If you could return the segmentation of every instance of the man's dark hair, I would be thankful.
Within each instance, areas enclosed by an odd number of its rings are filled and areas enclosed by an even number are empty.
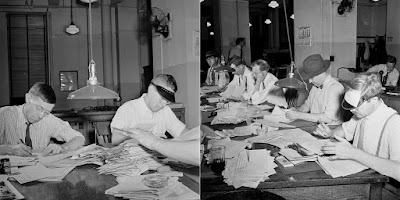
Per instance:
[[[51,104],[55,104],[56,102],[56,96],[54,90],[48,84],[41,82],[37,82],[30,88],[29,93],[34,95],[40,98],[45,102]]]
[[[239,45],[240,43],[245,41],[245,38],[240,37],[236,39],[236,45]]]
[[[397,61],[396,57],[389,55],[387,57],[387,63],[391,63],[396,64],[397,62]]]

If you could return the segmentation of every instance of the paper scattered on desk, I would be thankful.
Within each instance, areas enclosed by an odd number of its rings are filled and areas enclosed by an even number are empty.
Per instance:
[[[357,162],[350,160],[330,160],[326,157],[318,157],[318,163],[325,172],[326,173],[330,175],[334,178],[346,176],[360,172],[366,169],[368,169],[369,168]]]
[[[30,166],[34,165],[38,162],[38,158],[36,157],[24,157],[18,156],[6,155],[2,155],[1,157],[0,155],[0,159],[7,158],[10,160],[11,166],[12,167],[26,166]]]
[[[215,103],[224,101],[227,99],[224,97],[209,97],[211,98],[207,98],[207,101],[210,103]]]
[[[223,97],[237,99],[239,99],[241,96],[245,91],[245,87],[243,87],[235,85],[228,85],[225,91],[219,94]]]
[[[293,120],[288,119],[285,115],[286,111],[278,106],[275,106],[271,114],[269,115],[265,115],[264,118],[266,120],[279,123],[279,122],[288,123],[292,122]]]
[[[19,174],[10,176],[17,180],[20,184],[22,184],[43,179],[43,181],[49,181],[47,180],[57,181],[61,181],[68,173],[74,169],[74,167],[60,168],[48,168],[43,165],[39,163],[38,163],[34,166],[28,166],[19,168]]]
[[[209,149],[213,146],[217,145],[221,145],[225,146],[225,158],[233,158],[248,146],[250,145],[248,142],[244,141],[238,141],[232,140],[228,137],[221,140],[209,140],[209,142],[207,146]]]
[[[259,183],[267,179],[271,175],[277,172],[273,169],[278,166],[274,162],[274,158],[270,155],[270,151],[263,149],[257,150],[245,150],[241,151],[238,155],[231,159],[226,159],[226,165],[225,169],[222,173],[225,182],[229,185],[231,185],[236,189],[240,187],[244,187],[257,188]]]
[[[160,155],[159,153],[145,149],[141,147],[137,146],[129,146],[129,143],[124,146],[119,146],[109,149],[108,153],[104,156],[106,164],[98,168],[100,174],[111,174],[115,176],[137,176],[150,169],[155,170],[159,167],[164,165],[155,157]]]
[[[283,128],[294,128],[296,127],[288,124],[276,122],[270,120],[264,119],[257,119],[259,120],[255,120],[255,123],[264,124],[262,125],[268,127]]]
[[[130,199],[164,199],[168,200],[171,199],[183,199],[187,200],[196,199],[200,199],[200,195],[194,192],[178,181],[178,177],[170,177],[168,181],[168,186],[161,188],[152,188],[148,187],[142,183],[142,181],[146,175],[136,176],[131,177],[117,178],[118,185],[111,188],[105,191],[105,195],[106,194],[112,195],[116,197],[120,197]]]

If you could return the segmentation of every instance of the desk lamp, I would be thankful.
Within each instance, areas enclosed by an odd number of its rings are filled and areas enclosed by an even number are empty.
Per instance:
[[[93,59],[92,38],[92,24],[91,7],[91,3],[97,0],[83,0],[83,2],[85,2],[89,3],[89,36],[90,52],[90,56],[91,60],[89,64],[89,78],[87,81],[87,86],[86,86],[75,91],[70,93],[67,98],[68,99],[89,99],[93,100],[102,99],[115,99],[119,100],[119,95],[115,92],[99,85],[96,75],[95,65],[96,65]]]
[[[291,42],[289,34],[288,21],[287,17],[286,4],[285,0],[283,0],[283,5],[285,14],[286,30],[289,43],[289,49],[291,61],[290,68],[290,72],[289,72],[287,77],[283,79],[281,79],[275,82],[275,85],[280,87],[289,88],[299,89],[302,88],[306,88],[307,91],[308,89],[304,81],[305,80],[299,81],[298,79],[294,78],[294,72],[295,64],[293,60],[293,58],[291,46]],[[302,78],[299,72],[298,75],[299,73],[301,80]]]

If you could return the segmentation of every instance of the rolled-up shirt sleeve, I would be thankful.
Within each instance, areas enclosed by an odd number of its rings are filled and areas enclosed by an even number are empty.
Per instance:
[[[183,131],[185,129],[186,125],[177,118],[175,114],[172,110],[168,108],[169,109],[165,109],[164,117],[165,121],[164,121],[166,129],[174,138],[178,137]]]
[[[344,90],[343,86],[340,84],[333,84],[329,89],[327,100],[328,102],[325,103],[325,107],[324,116],[320,116],[326,119],[323,121],[329,121],[331,122],[341,120],[341,102]]]
[[[351,141],[354,139],[355,134],[358,122],[358,120],[356,120],[354,116],[349,120],[350,121],[345,122],[341,125],[344,131],[346,140]]]
[[[81,137],[84,139],[83,135],[79,132],[73,129],[68,122],[62,120],[54,116],[48,116],[48,118],[49,126],[52,130],[53,128],[51,137],[55,138],[56,140],[61,141],[67,142],[71,140],[72,138],[77,137]]]

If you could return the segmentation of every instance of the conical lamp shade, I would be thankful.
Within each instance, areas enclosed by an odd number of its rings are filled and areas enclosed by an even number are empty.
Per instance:
[[[280,87],[287,88],[299,89],[300,88],[305,88],[305,86],[303,82],[293,77],[286,77],[288,78],[281,79],[275,82],[275,85]]]
[[[119,95],[115,92],[111,90],[98,85],[88,85],[75,91],[69,94],[67,99],[89,99],[93,100],[102,99],[119,99]]]

